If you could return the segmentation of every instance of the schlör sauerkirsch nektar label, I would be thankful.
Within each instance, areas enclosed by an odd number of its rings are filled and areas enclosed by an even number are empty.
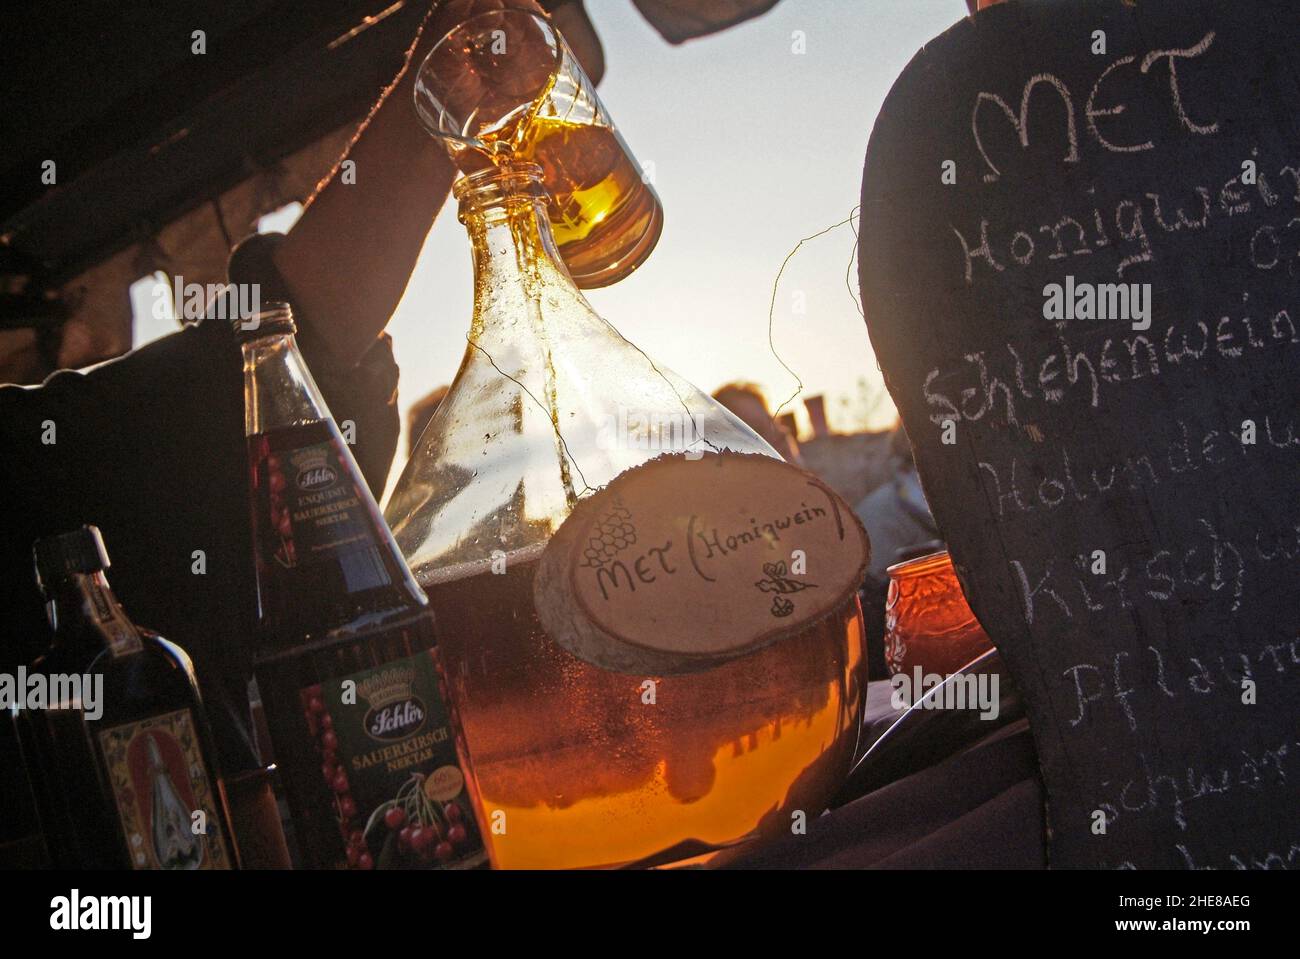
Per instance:
[[[349,868],[418,868],[433,865],[474,865],[485,859],[465,781],[458,764],[455,735],[441,691],[437,666],[431,650],[300,690],[304,716],[321,755],[321,771],[333,800]]]
[[[265,461],[266,474],[264,488],[269,499],[263,510],[272,518],[279,541],[274,554],[276,561],[287,568],[319,562],[341,565],[348,592],[384,585],[388,580],[373,537],[372,523],[361,492],[341,459],[340,440],[333,437],[270,454]]]

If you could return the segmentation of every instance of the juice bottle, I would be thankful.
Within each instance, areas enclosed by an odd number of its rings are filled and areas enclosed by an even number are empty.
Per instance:
[[[440,677],[431,610],[397,548],[360,471],[297,350],[291,309],[281,303],[237,325],[244,361],[245,402],[258,611],[254,672],[287,796],[301,863],[311,868],[409,868],[477,865],[485,860],[473,805],[458,759],[458,738]]]

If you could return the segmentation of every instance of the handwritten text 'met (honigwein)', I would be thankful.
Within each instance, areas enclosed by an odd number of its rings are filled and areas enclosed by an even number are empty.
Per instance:
[[[750,519],[748,529],[725,531],[706,523],[700,516],[692,514],[686,524],[685,551],[689,568],[703,581],[713,583],[718,578],[705,567],[709,561],[726,558],[748,547],[763,546],[774,551],[785,532],[830,518],[838,524],[842,537],[842,522],[834,503],[828,499],[828,508],[801,502],[800,508],[781,517],[771,517],[761,522],[756,517]],[[631,561],[613,560],[595,570],[596,581],[603,599],[609,601],[612,592],[625,586],[634,593],[639,585],[648,585],[657,582],[660,575],[672,577],[685,567],[674,564],[669,556],[682,554],[676,541],[670,537],[662,546],[651,547]]]

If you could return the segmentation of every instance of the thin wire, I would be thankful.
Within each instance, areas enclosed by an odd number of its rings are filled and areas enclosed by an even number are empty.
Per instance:
[[[502,370],[488,352],[466,334],[467,342],[482,353],[496,371],[520,387],[546,415],[563,447],[565,454],[573,465],[583,483],[583,489],[578,495],[596,491],[587,482],[580,467],[571,452],[565,439],[549,409],[519,380]]]
[[[851,279],[852,273],[857,260],[860,238],[860,232],[856,223],[850,222],[850,227],[854,234],[855,239],[845,274],[845,284],[851,298],[860,316],[865,320],[865,313],[857,290]],[[860,220],[860,206],[855,208],[850,215],[850,221],[856,217]]]
[[[671,381],[657,366],[647,353],[633,342],[629,340],[606,319],[605,324],[628,345],[640,353],[654,371],[671,389],[689,418],[692,424],[693,433],[701,439],[715,452],[722,452],[722,450],[709,440],[700,429],[693,413]]]
[[[804,389],[804,383],[797,373],[782,359],[775,347],[774,340],[774,321],[775,303],[780,280],[787,265],[805,243],[809,242],[853,221],[859,208],[855,207],[853,212],[845,219],[831,225],[812,235],[800,240],[784,259],[773,283],[772,294],[769,308],[768,327],[769,347],[773,355],[781,365],[797,382],[797,387],[793,393],[775,409],[772,415],[774,422],[783,409],[796,399]]]
[[[214,195],[211,200],[211,205],[213,209],[218,226],[222,234],[227,249],[233,248],[234,243],[226,223],[224,212],[221,206],[219,195]]]

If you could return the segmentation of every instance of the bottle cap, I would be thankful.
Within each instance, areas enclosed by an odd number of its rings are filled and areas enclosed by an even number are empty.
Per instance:
[[[291,306],[286,302],[274,301],[266,304],[264,309],[249,317],[241,318],[237,317],[232,321],[233,329],[238,340],[243,341],[276,334],[293,334],[297,332]]]
[[[109,568],[110,562],[99,529],[92,525],[86,525],[77,530],[41,539],[34,544],[33,551],[38,581],[43,591],[55,583],[73,573],[94,573]]]

